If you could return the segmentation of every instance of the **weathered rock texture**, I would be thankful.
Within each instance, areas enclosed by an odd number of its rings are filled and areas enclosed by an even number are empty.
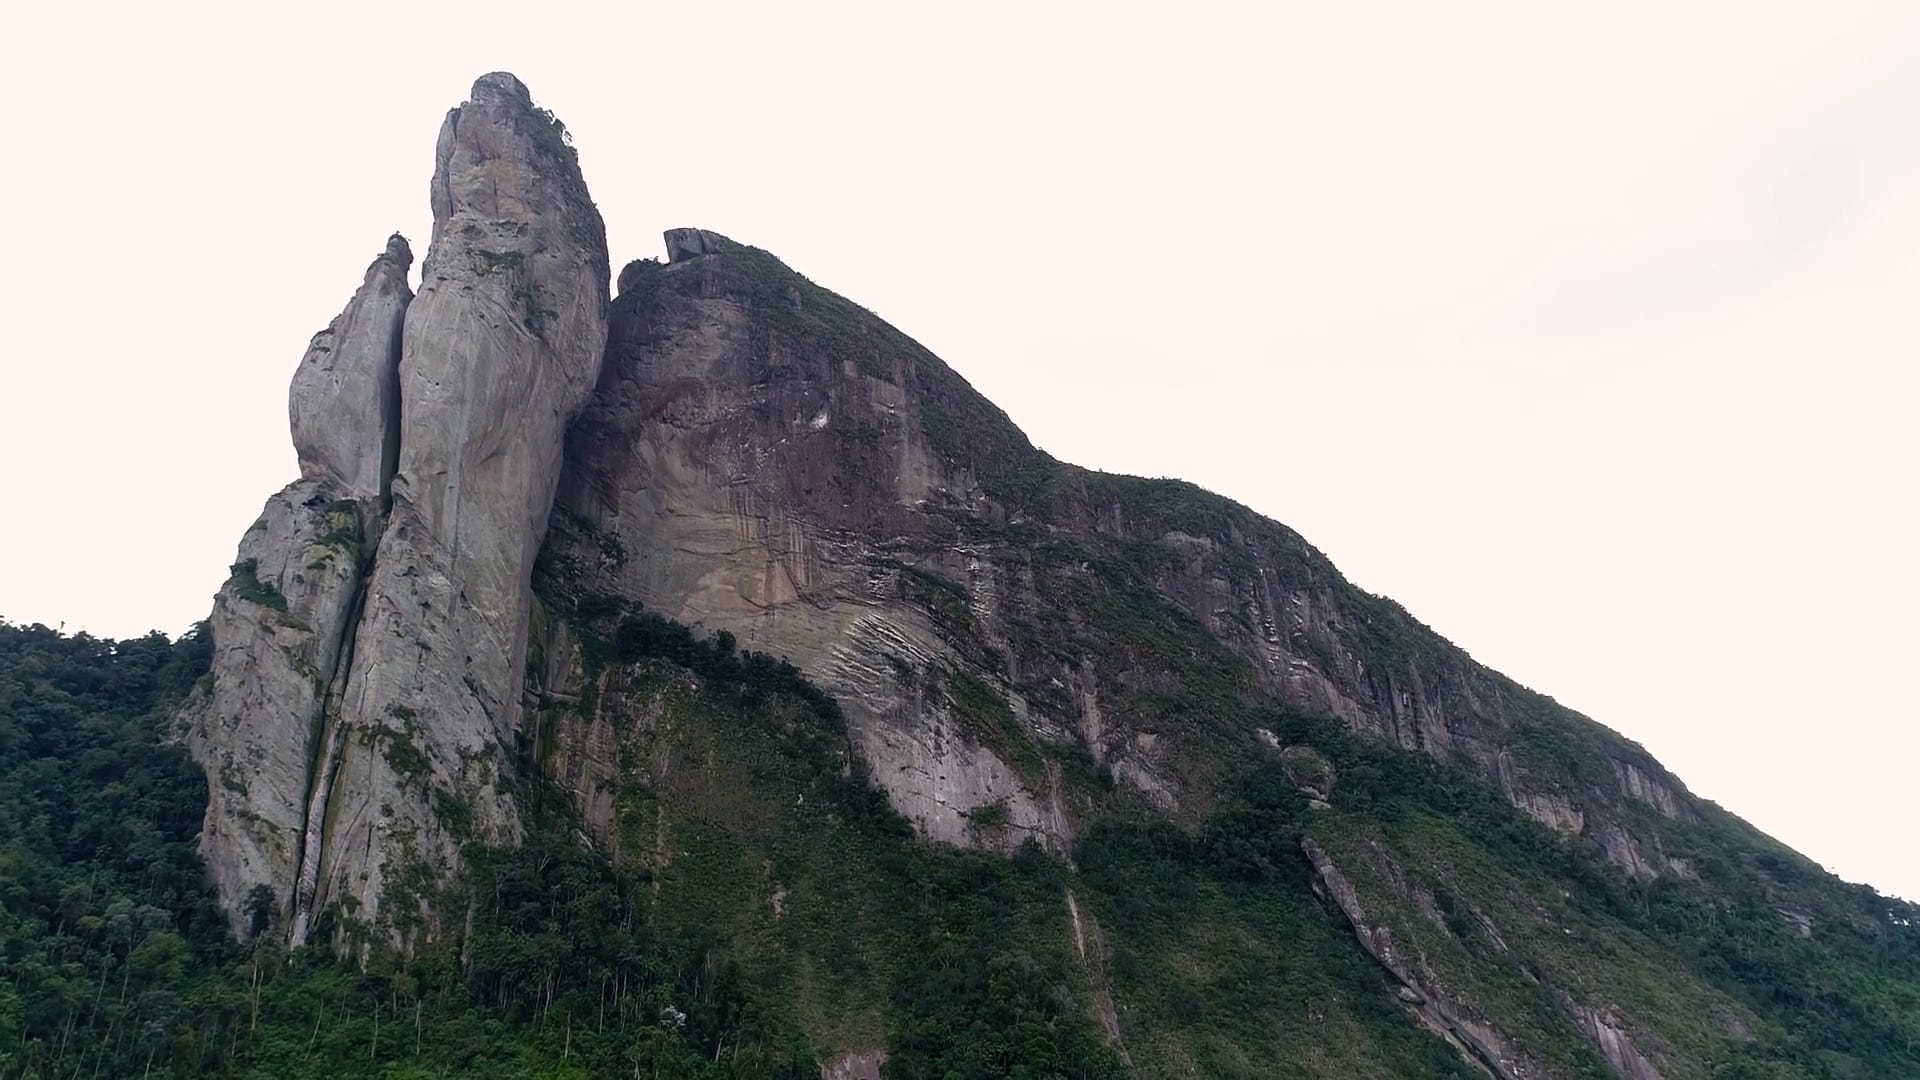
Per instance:
[[[532,563],[542,541],[562,458],[563,434],[593,386],[605,344],[608,269],[604,232],[559,123],[510,74],[478,79],[468,102],[450,112],[440,133],[431,192],[435,226],[418,298],[407,292],[408,246],[396,236],[344,313],[315,339],[292,384],[293,431],[305,479],[277,498],[241,550],[286,597],[285,611],[245,601],[246,583],[223,590],[214,629],[220,653],[210,690],[195,702],[192,743],[213,776],[226,768],[238,781],[211,805],[203,848],[229,910],[240,914],[256,886],[266,886],[296,945],[327,905],[403,944],[428,940],[445,925],[431,898],[458,869],[462,840],[513,840],[519,819],[500,782],[515,757]],[[353,553],[327,562],[310,553],[341,533],[333,517],[353,519]]]
[[[1398,846],[1370,822],[1354,830],[1351,821],[1324,831],[1328,846],[1311,837],[1301,840],[1316,891],[1343,916],[1360,946],[1399,986],[1398,998],[1421,1022],[1498,1076],[1549,1078],[1590,1074],[1599,1065],[1628,1080],[1657,1080],[1664,1075],[1690,1075],[1695,1063],[1719,1051],[1706,1048],[1715,1037],[1669,1014],[1680,1009],[1688,1020],[1707,1017],[1730,1033],[1754,1021],[1740,1000],[1676,974],[1686,966],[1678,958],[1634,955],[1623,964],[1618,953],[1577,940],[1587,932],[1552,904],[1556,892],[1532,892],[1515,877],[1500,882],[1489,911],[1465,896],[1474,872],[1444,850]],[[1587,1045],[1585,1062],[1570,1058],[1568,1041],[1547,1034],[1555,1029],[1574,1032]],[[1535,1003],[1558,1013],[1556,1018],[1514,1009],[1515,985]],[[1659,1032],[1685,1037],[1691,1045],[1678,1048]],[[1638,990],[1621,993],[1638,980]]]
[[[187,746],[209,775],[209,802],[200,846],[216,891],[242,933],[259,931],[289,911],[303,832],[313,743],[355,614],[361,584],[361,521],[365,509],[327,479],[305,478],[273,496],[241,542],[232,578],[219,590],[209,624],[216,647],[210,680],[189,700],[184,713]],[[270,900],[264,907],[254,900],[254,889],[264,887]]]
[[[217,649],[209,685],[189,703],[186,714],[188,747],[209,773],[211,794],[201,846],[215,887],[238,927],[253,933],[291,913],[308,816],[310,777],[329,693],[337,693],[362,597],[369,529],[376,529],[397,438],[400,328],[412,296],[405,277],[413,259],[406,241],[396,234],[369,267],[361,287],[327,328],[315,335],[292,380],[288,404],[302,478],[272,498],[240,544],[232,578],[221,588],[210,623]]]
[[[405,238],[397,234],[389,238],[385,252],[369,266],[363,283],[341,315],[314,337],[294,376],[289,395],[290,426],[303,477],[330,479],[338,489],[358,499],[385,495],[399,446],[400,401],[398,375],[404,317],[413,295],[406,279],[414,258]]]
[[[867,771],[928,840],[1004,850],[1028,840],[1065,853],[1101,796],[1062,774],[1084,760],[1177,820],[1198,820],[1211,804],[1220,763],[1264,743],[1314,808],[1328,810],[1337,782],[1329,759],[1234,717],[1269,702],[1335,717],[1357,732],[1478,772],[1518,809],[1646,879],[1672,865],[1647,818],[1687,820],[1691,797],[1639,747],[1478,665],[1391,603],[1351,587],[1321,554],[1284,527],[1188,485],[1092,473],[1050,460],[940,361],[875,317],[794,274],[770,256],[706,231],[669,232],[667,263],[637,262],[622,271],[600,383],[571,436],[548,558],[565,578],[612,607],[638,605],[792,660],[840,701]],[[1414,1016],[1497,1076],[1552,1076],[1482,1008],[1396,955],[1391,927],[1369,921],[1357,892],[1318,851],[1321,887],[1348,916],[1362,945],[1395,977]],[[645,728],[644,710],[607,709],[604,691],[590,724],[563,719],[551,768],[604,837],[626,731]],[[1623,1076],[1652,1069],[1606,1010],[1570,1005],[1564,1014]],[[571,701],[580,675],[561,666],[544,680]]]
[[[441,924],[418,880],[443,882],[457,866],[463,839],[507,841],[518,837],[518,815],[501,790],[518,728],[530,576],[558,478],[564,432],[594,383],[605,338],[607,263],[603,227],[556,121],[533,107],[525,87],[510,75],[494,74],[476,81],[470,102],[450,112],[440,134],[432,191],[434,230],[419,295],[407,311],[400,371],[402,422],[391,512],[376,553],[342,708],[342,755],[328,795],[318,904],[351,896],[360,919],[386,919],[432,932]]]
[[[1687,813],[1684,789],[1637,746],[1480,666],[1389,602],[1353,588],[1322,555],[1289,529],[1187,484],[1100,474],[1053,461],[937,358],[868,312],[810,283],[765,253],[698,229],[667,233],[668,263],[636,262],[622,271],[601,381],[571,438],[560,502],[583,528],[556,534],[553,553],[580,567],[599,591],[788,657],[841,698],[876,779],[927,836],[960,844],[994,840],[969,824],[984,806],[1005,807],[1005,836],[1061,844],[1074,833],[1074,801],[1002,736],[1082,749],[1120,781],[1171,813],[1205,808],[1209,753],[1186,723],[1141,707],[1142,694],[1192,681],[1167,658],[1205,656],[1205,665],[1257,683],[1237,691],[1337,717],[1356,730],[1473,769],[1499,785],[1516,807],[1565,833],[1589,836],[1633,873],[1658,874],[1662,864],[1631,820],[1637,804],[1674,818]],[[1169,648],[1144,649],[1143,631]]]
[[[1420,1023],[1449,1041],[1469,1060],[1474,1061],[1500,1080],[1519,1080],[1547,1074],[1545,1070],[1477,1011],[1436,991],[1415,969],[1415,963],[1396,944],[1392,930],[1369,919],[1357,889],[1318,844],[1309,839],[1302,844],[1316,874],[1315,886],[1347,921],[1362,949],[1388,973],[1398,987],[1398,999],[1417,1017]]]
[[[791,658],[832,726],[828,772],[875,782],[926,841],[1006,851],[1031,843],[1069,858],[1090,823],[1162,815],[1177,826],[1203,826],[1251,754],[1276,762],[1311,830],[1298,871],[1342,917],[1411,1014],[1493,1075],[1523,1080],[1610,1070],[1645,1080],[1720,1051],[1660,1017],[1685,1008],[1731,1016],[1729,1034],[1749,1029],[1739,1003],[1696,985],[1675,996],[1615,963],[1583,965],[1555,883],[1514,890],[1516,867],[1472,869],[1476,840],[1426,853],[1430,835],[1356,840],[1382,775],[1456,794],[1484,783],[1557,837],[1504,820],[1502,858],[1584,846],[1639,882],[1716,873],[1708,834],[1726,823],[1636,745],[1473,661],[1392,603],[1357,589],[1291,530],[1187,484],[1102,474],[1054,461],[936,357],[867,311],[814,285],[766,253],[695,228],[666,234],[667,261],[627,265],[610,308],[604,232],[562,128],[511,75],[489,74],[444,121],[430,193],[435,224],[418,297],[406,288],[411,251],[397,236],[295,371],[289,406],[302,478],[267,502],[214,605],[214,669],[184,711],[185,740],[211,781],[202,851],[237,932],[304,940],[331,910],[341,947],[383,940],[407,950],[459,930],[459,911],[439,909],[466,842],[513,843],[522,832],[512,787],[539,776],[570,793],[588,842],[625,865],[658,871],[675,857],[666,818],[635,822],[637,789],[718,801],[668,750],[677,710],[702,691],[694,668],[608,662],[640,607],[736,640],[710,646]],[[1061,897],[1096,1022],[1128,1059],[1105,931],[1071,887]],[[1402,774],[1328,755],[1363,745],[1321,718],[1442,764]],[[1835,920],[1809,912],[1772,878],[1767,902],[1806,937]],[[827,1075],[876,1076],[878,1049],[830,1061]],[[786,886],[768,877],[765,908],[791,924]],[[1506,807],[1485,798],[1456,805],[1505,819]],[[751,717],[789,736],[792,711]]]
[[[904,582],[933,589],[962,612],[979,599],[947,576],[966,577],[968,561],[961,535],[983,510],[966,466],[941,459],[922,433],[920,412],[945,400],[969,409],[986,406],[949,369],[870,316],[845,320],[846,302],[814,288],[763,254],[695,229],[670,233],[671,266],[630,266],[610,329],[607,366],[588,412],[573,432],[563,503],[586,530],[556,534],[559,555],[587,572],[607,594],[644,602],[686,622],[738,632],[743,644],[788,656],[840,698],[875,778],[925,834],[944,841],[1009,846],[1029,836],[1057,847],[1068,827],[1043,770],[1020,771],[968,719],[969,710],[1020,715],[1025,705],[993,669],[969,662],[931,614],[898,598]],[[794,333],[770,333],[768,315],[817,326],[842,348],[817,348]],[[610,535],[628,557],[612,561],[598,538]],[[916,564],[935,558],[950,564],[938,574],[922,573]],[[990,806],[992,827],[980,829],[975,814]],[[816,296],[833,305],[816,313],[807,306]]]

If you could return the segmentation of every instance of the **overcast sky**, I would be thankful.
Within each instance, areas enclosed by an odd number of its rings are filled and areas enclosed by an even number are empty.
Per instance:
[[[10,80],[0,400],[0,616],[114,635],[182,630],[206,613],[239,538],[268,494],[293,477],[285,388],[309,336],[337,312],[392,229],[425,243],[434,133],[478,73],[512,69],[571,127],[619,264],[660,252],[661,229],[694,224],[770,249],[811,278],[870,307],[937,351],[1054,454],[1091,467],[1192,479],[1298,528],[1364,588],[1391,596],[1480,659],[1643,742],[1692,785],[1847,877],[1918,899],[1920,515],[1915,474],[1920,458],[1920,26],[1905,3],[1160,4],[1152,15],[1098,5],[844,6],[572,5],[304,4],[300,23],[265,5],[38,5],[11,13],[0,55]]]

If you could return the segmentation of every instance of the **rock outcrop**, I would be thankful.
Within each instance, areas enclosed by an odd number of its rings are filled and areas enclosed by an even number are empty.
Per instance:
[[[241,542],[231,578],[220,591],[210,623],[217,649],[209,684],[188,703],[186,742],[209,775],[211,791],[201,847],[218,894],[240,930],[256,934],[291,913],[309,813],[310,775],[330,693],[337,693],[363,593],[370,529],[377,529],[397,441],[400,331],[412,294],[406,279],[413,257],[405,239],[396,234],[370,265],[360,286],[341,313],[313,338],[294,375],[289,392],[291,427],[302,478],[272,498]]]
[[[281,925],[291,906],[306,817],[309,773],[329,687],[334,686],[361,592],[363,506],[328,478],[307,478],[274,495],[240,544],[232,576],[218,593],[209,623],[216,650],[209,679],[189,700],[183,713],[185,743],[209,776],[209,800],[200,847],[216,892],[240,933],[250,935]]]
[[[1205,632],[1165,656],[1223,649],[1248,666],[1265,698],[1338,718],[1359,732],[1481,772],[1521,810],[1624,860],[1630,801],[1684,816],[1685,790],[1632,744],[1473,662],[1390,602],[1359,591],[1291,530],[1186,484],[1097,474],[1052,460],[936,357],[876,317],[794,273],[770,255],[708,231],[677,228],[666,233],[667,262],[636,261],[621,272],[601,381],[572,436],[559,501],[585,528],[553,545],[602,595],[648,607],[792,660],[842,700],[872,774],[924,835],[947,842],[982,842],[970,815],[1003,805],[1014,836],[1058,845],[1073,834],[1074,807],[994,732],[1083,750],[1121,782],[1176,816],[1196,799],[1181,777],[1180,756],[1202,752],[1124,704],[1150,685],[1181,684],[1181,671],[1144,671],[1120,607],[1147,593],[1160,605],[1149,617]],[[609,544],[631,557],[606,559]]]
[[[820,934],[852,893],[900,899],[880,888],[807,885],[807,867],[850,868],[809,845],[878,845],[865,854],[922,884],[937,860],[986,868],[991,861],[907,844],[1048,852],[1061,892],[1043,891],[1116,1060],[1179,1075],[1289,1043],[1237,1016],[1232,1026],[1265,1047],[1165,1043],[1133,1007],[1233,1000],[1254,969],[1185,962],[1216,951],[1328,975],[1313,934],[1369,981],[1293,1001],[1314,1025],[1371,985],[1483,1071],[1510,1080],[1598,1074],[1649,1080],[1726,1058],[1718,1035],[1667,1017],[1722,1014],[1728,1038],[1751,1039],[1745,1006],[1694,970],[1692,945],[1648,961],[1665,923],[1738,910],[1683,894],[1733,875],[1800,939],[1912,922],[1873,905],[1846,913],[1800,891],[1815,875],[1757,840],[1740,858],[1726,819],[1630,742],[1473,661],[1394,604],[1358,589],[1292,530],[1188,484],[1103,474],[1053,460],[936,357],[891,326],[757,250],[697,228],[665,233],[666,258],[628,264],[610,303],[604,231],[563,128],[512,75],[488,74],[444,121],[430,191],[434,225],[417,296],[407,287],[413,252],[397,234],[294,372],[288,406],[301,477],[266,502],[213,606],[213,669],[182,711],[183,739],[210,780],[201,851],[236,934],[403,952],[482,931],[460,882],[464,846],[522,839],[522,784],[551,784],[572,801],[529,816],[660,888],[681,868],[696,919],[729,923],[704,904],[747,878],[756,930],[839,947],[861,935],[918,960],[913,936]],[[823,1076],[866,1077],[919,1064],[876,1038],[895,1026],[874,1003],[829,1046]],[[1171,880],[1208,880],[1177,913],[1125,904],[1143,865]],[[1267,902],[1298,886],[1334,908],[1383,979],[1346,950],[1345,929]],[[1193,980],[1178,998],[1149,987],[1143,941]],[[845,981],[899,978],[891,957],[864,956]],[[846,1004],[829,994],[795,1013],[830,1016]],[[899,982],[848,999],[900,1000]]]
[[[865,313],[801,280],[770,257],[709,232],[681,228],[667,234],[669,264],[635,263],[622,272],[600,385],[572,435],[561,503],[584,529],[556,534],[555,555],[582,571],[593,590],[710,629],[729,629],[744,646],[788,657],[839,699],[874,779],[923,834],[944,842],[1008,848],[1029,838],[1059,850],[1071,829],[1043,768],[1023,768],[982,732],[980,712],[1007,716],[1010,730],[1027,708],[999,673],[967,659],[966,647],[920,604],[900,601],[901,588],[931,587],[963,611],[976,599],[944,581],[969,565],[961,536],[982,513],[976,484],[965,467],[943,459],[923,434],[923,411],[971,391],[944,365],[888,327],[863,342]],[[851,352],[813,347],[799,332],[814,327]],[[607,558],[609,540],[625,557]]]
[[[1415,962],[1397,947],[1391,929],[1369,919],[1357,890],[1319,844],[1309,839],[1302,843],[1315,875],[1315,888],[1343,915],[1362,949],[1397,983],[1399,1000],[1426,1027],[1443,1037],[1467,1059],[1501,1080],[1526,1080],[1545,1072],[1520,1048],[1473,1009],[1438,992],[1415,969]]]
[[[363,283],[341,315],[314,337],[293,378],[289,396],[290,427],[303,477],[330,480],[335,488],[354,498],[384,497],[395,467],[400,431],[399,359],[405,314],[413,297],[407,278],[414,258],[405,238],[395,233],[367,271]]]
[[[295,537],[292,504],[352,511],[359,547],[321,597],[310,580],[277,582],[314,643],[293,645],[304,678],[220,669],[206,710],[234,730],[282,715],[290,735],[249,735],[202,757],[280,758],[265,804],[208,828],[210,855],[246,830],[292,833],[276,863],[256,841],[223,896],[268,884],[297,941],[328,902],[351,898],[356,919],[380,921],[399,866],[410,883],[446,881],[463,839],[512,840],[519,822],[501,786],[519,742],[531,575],[556,499],[580,525],[548,547],[605,598],[644,605],[794,662],[843,701],[852,737],[874,778],[926,837],[955,844],[1067,848],[1079,813],[1051,747],[1072,749],[1169,814],[1206,801],[1185,762],[1206,750],[1129,705],[1149,685],[1179,685],[1196,648],[1239,657],[1267,695],[1412,749],[1478,768],[1519,807],[1567,833],[1590,835],[1637,876],[1662,872],[1655,839],[1637,835],[1624,807],[1633,802],[1683,820],[1688,796],[1640,751],[1474,664],[1388,603],[1358,592],[1290,530],[1183,485],[1096,474],[1051,460],[940,360],[864,310],[808,282],[765,253],[691,227],[666,233],[667,261],[628,265],[609,321],[605,236],[563,129],[511,75],[490,74],[442,126],[431,189],[434,229],[417,298],[405,286],[411,252],[397,236],[296,371],[289,407],[304,480],[273,541],[305,545],[327,533]],[[1526,730],[1565,722],[1603,780],[1583,785],[1527,751]],[[1132,656],[1142,615],[1177,637],[1199,627],[1209,639]],[[407,886],[400,922],[435,927],[424,889]],[[1155,611],[1124,611],[1140,591],[1154,596]]]
[[[248,905],[262,887],[293,944],[303,942],[318,912],[337,902],[344,916],[403,945],[432,938],[445,922],[431,898],[458,871],[463,840],[513,841],[518,815],[501,782],[515,762],[531,574],[559,476],[565,431],[594,385],[605,342],[608,267],[603,227],[561,126],[511,74],[478,79],[468,102],[450,112],[441,130],[431,191],[435,227],[417,298],[406,287],[411,251],[396,235],[342,315],[315,339],[293,380],[289,411],[304,478],[275,499],[242,545],[241,562],[216,607],[213,682],[190,706],[188,740],[210,775],[236,778],[210,806],[202,847],[229,912],[253,931]]]
[[[664,234],[664,240],[669,262],[678,262],[714,253],[720,250],[724,240],[703,230],[692,228],[678,228],[667,230]]]
[[[1345,919],[1359,946],[1394,980],[1399,1001],[1425,1026],[1449,1039],[1462,1054],[1500,1078],[1545,1080],[1570,1074],[1563,1059],[1557,1067],[1536,1056],[1523,1038],[1499,1026],[1497,1007],[1475,994],[1491,984],[1441,960],[1447,949],[1464,949],[1478,960],[1517,965],[1527,986],[1537,988],[1613,1074],[1629,1080],[1661,1080],[1663,1073],[1649,1047],[1669,1048],[1635,1039],[1636,1023],[1615,1006],[1584,1001],[1576,994],[1596,992],[1603,983],[1582,981],[1583,965],[1560,966],[1559,960],[1525,955],[1540,944],[1517,933],[1508,936],[1489,914],[1449,892],[1444,912],[1435,892],[1446,889],[1445,881],[1429,878],[1416,861],[1399,859],[1376,839],[1345,847],[1344,869],[1316,839],[1304,838],[1300,844],[1311,868],[1313,889]],[[1510,915],[1511,929],[1524,932],[1529,918],[1543,924],[1555,936],[1571,935],[1571,928],[1555,925],[1552,911],[1536,909],[1531,915]]]
[[[332,773],[318,904],[352,896],[360,919],[389,921],[432,931],[442,923],[425,893],[405,881],[443,882],[458,865],[463,840],[510,841],[518,836],[518,815],[503,790],[518,730],[530,577],[558,480],[564,434],[594,383],[605,341],[608,268],[603,227],[557,122],[533,106],[525,86],[508,74],[493,74],[476,81],[470,102],[450,112],[440,132],[432,190],[434,229],[419,294],[407,311],[400,368],[401,432],[390,514],[376,552],[342,707],[341,760]]]

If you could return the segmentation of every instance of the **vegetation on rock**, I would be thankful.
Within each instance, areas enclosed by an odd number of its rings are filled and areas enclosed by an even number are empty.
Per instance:
[[[606,611],[580,627],[602,673],[619,671],[627,700],[661,705],[646,740],[674,763],[657,783],[629,773],[618,824],[622,857],[589,846],[565,794],[536,783],[531,829],[522,847],[473,850],[471,932],[405,964],[378,952],[364,970],[318,949],[229,940],[192,850],[206,791],[198,770],[164,739],[165,716],[207,664],[206,635],[113,642],[0,625],[0,1069],[8,1075],[545,1076],[808,1076],[841,1051],[886,1047],[888,1076],[1100,1077],[1185,1071],[1224,1076],[1472,1076],[1457,1054],[1413,1024],[1337,915],[1318,899],[1300,839],[1318,838],[1374,898],[1403,896],[1405,909],[1377,912],[1431,968],[1563,1075],[1605,1075],[1604,1063],[1568,1017],[1568,1000],[1599,1001],[1657,1037],[1670,1061],[1709,1065],[1715,1077],[1890,1076],[1920,1074],[1920,943],[1912,907],[1830,880],[1728,818],[1709,823],[1725,846],[1699,855],[1703,881],[1636,882],[1515,812],[1477,777],[1351,735],[1331,722],[1272,708],[1256,717],[1285,744],[1314,746],[1338,773],[1331,810],[1311,811],[1275,755],[1243,762],[1206,818],[1187,830],[1119,801],[1076,844],[1071,862],[1028,848],[1010,858],[922,845],[851,764],[837,706],[787,665],[644,612]],[[1096,1022],[1101,999],[1116,1003],[1124,1045],[1111,1045]],[[1777,912],[1788,903],[1815,922],[1811,938]]]

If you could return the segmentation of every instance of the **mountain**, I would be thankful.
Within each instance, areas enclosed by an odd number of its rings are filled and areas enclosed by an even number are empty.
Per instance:
[[[697,228],[666,233],[666,259],[627,263],[610,298],[607,242],[564,127],[510,74],[485,75],[442,125],[431,191],[435,225],[414,296],[409,245],[396,235],[294,371],[289,414],[301,471],[248,532],[203,632],[112,644],[35,628],[0,628],[0,859],[11,868],[1,931],[0,1063],[31,1076],[160,1069],[177,1075],[1302,1076],[1690,1077],[1920,1076],[1920,910],[1839,880],[1688,790],[1637,744],[1471,660],[1391,601],[1362,592],[1292,530],[1190,484],[1098,473],[1051,459],[949,367],[896,329],[754,248]]]

